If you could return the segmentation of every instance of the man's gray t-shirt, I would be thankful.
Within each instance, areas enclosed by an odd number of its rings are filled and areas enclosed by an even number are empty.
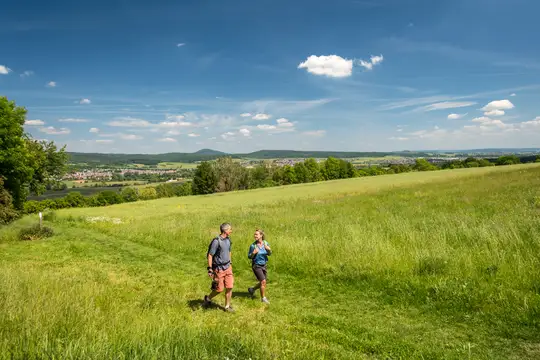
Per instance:
[[[213,255],[213,268],[216,268],[220,270],[226,270],[230,265],[231,260],[230,258],[230,254],[232,242],[231,242],[230,238],[223,238],[220,236],[215,237],[209,246],[208,254]]]

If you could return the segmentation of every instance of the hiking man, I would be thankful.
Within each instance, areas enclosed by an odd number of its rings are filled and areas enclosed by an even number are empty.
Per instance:
[[[208,266],[207,268],[209,277],[213,279],[211,288],[212,292],[204,297],[204,306],[210,305],[213,298],[222,292],[225,288],[226,292],[225,296],[226,300],[225,307],[225,311],[234,312],[234,310],[231,306],[232,291],[234,282],[231,259],[231,240],[229,236],[232,232],[232,226],[228,223],[223,223],[220,227],[220,235],[219,235],[213,239],[209,246],[207,254]]]

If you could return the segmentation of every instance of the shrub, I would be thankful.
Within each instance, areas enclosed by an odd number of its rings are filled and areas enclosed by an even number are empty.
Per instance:
[[[19,213],[14,209],[11,196],[8,191],[4,189],[3,185],[3,181],[0,176],[0,224],[7,224],[11,222],[19,217]]]
[[[138,194],[136,189],[131,187],[125,187],[127,188],[122,189],[121,193],[122,199],[123,197],[124,202],[134,202],[138,200]]]
[[[156,199],[157,197],[157,192],[155,188],[153,187],[147,187],[139,190],[139,199],[143,200],[147,200]]]
[[[45,238],[50,237],[54,234],[53,230],[48,227],[38,225],[40,224],[36,224],[27,228],[23,228],[19,233],[19,239],[23,241],[30,241],[37,240]]]

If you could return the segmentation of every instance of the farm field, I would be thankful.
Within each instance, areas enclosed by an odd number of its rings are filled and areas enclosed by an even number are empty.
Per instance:
[[[192,163],[172,162],[162,162],[157,165],[158,170],[159,169],[180,169],[178,168],[187,169],[194,169],[196,168],[198,164],[196,163]]]
[[[172,198],[97,208],[64,210],[48,215],[45,224],[55,230],[55,237],[27,243],[16,240],[18,230],[37,221],[30,216],[0,230],[0,359],[24,358],[209,359],[535,359],[540,357],[540,165],[533,164],[386,175],[211,195]],[[201,310],[200,303],[209,288],[205,259],[208,243],[225,220],[233,225],[233,267],[236,277],[232,303],[237,313],[231,314],[215,309]],[[268,290],[269,306],[247,296],[247,288],[255,283],[246,254],[256,227],[263,228],[274,253],[270,258]],[[224,304],[223,294],[215,302]]]

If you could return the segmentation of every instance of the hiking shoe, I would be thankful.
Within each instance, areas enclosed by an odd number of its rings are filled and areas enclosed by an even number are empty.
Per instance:
[[[249,294],[253,297],[255,292],[254,288],[248,288],[248,290]]]
[[[266,297],[265,297],[261,299],[262,302],[266,304],[270,304],[270,303]]]
[[[207,306],[211,305],[211,299],[206,295],[204,296],[203,307],[209,307]]]
[[[225,311],[227,312],[234,313],[235,311],[230,305],[229,307],[225,307]]]

